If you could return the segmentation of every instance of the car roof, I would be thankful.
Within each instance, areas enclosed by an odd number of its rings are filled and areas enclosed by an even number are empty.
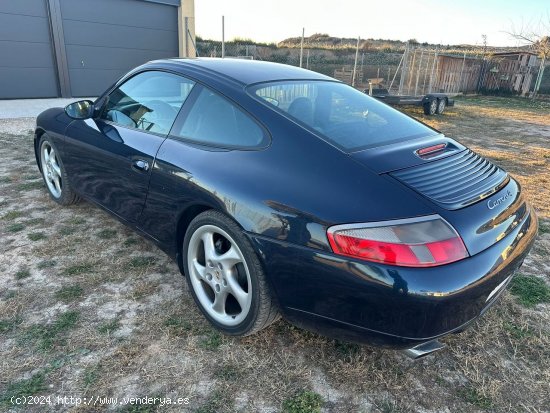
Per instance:
[[[203,72],[204,75],[219,75],[223,77],[228,77],[242,84],[247,85],[256,83],[280,80],[329,80],[334,81],[335,79],[329,77],[312,71],[293,66],[277,63],[254,60],[230,58],[176,58],[172,59],[158,60],[152,63],[170,62],[184,69],[185,67]]]

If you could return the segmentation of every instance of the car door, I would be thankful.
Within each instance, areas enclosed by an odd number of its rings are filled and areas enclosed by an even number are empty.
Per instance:
[[[258,157],[251,157],[251,153],[256,152],[268,146],[270,141],[268,132],[248,113],[232,101],[208,87],[196,84],[173,126],[169,136],[164,142],[159,150],[152,175],[146,205],[140,220],[140,227],[161,243],[168,246],[176,245],[173,239],[181,211],[196,203],[205,204],[223,204],[223,194],[229,194],[232,187],[238,188],[241,184],[239,178],[231,179],[239,174],[234,171],[245,170],[240,166],[254,158],[254,162],[261,162]],[[220,191],[224,185],[224,191]]]
[[[171,128],[182,106],[195,83],[177,74],[160,71],[150,70],[136,74],[110,92],[107,103],[97,117],[90,119],[73,121],[67,129],[64,162],[71,184],[79,193],[103,206],[128,222],[136,222],[142,210],[146,198],[150,172],[158,150]]]

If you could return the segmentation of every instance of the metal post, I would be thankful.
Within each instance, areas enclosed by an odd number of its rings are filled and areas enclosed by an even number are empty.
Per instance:
[[[225,56],[225,34],[224,21],[224,17],[222,14],[222,42],[221,57],[224,58]]]
[[[299,66],[301,69],[303,62],[303,46],[304,42],[305,28],[303,28],[302,33],[300,49],[300,55]]]
[[[352,76],[352,86],[355,86],[356,74],[357,65],[358,61],[358,57],[359,47],[360,37],[358,37],[357,41],[355,57],[354,66]]]
[[[186,15],[184,19],[185,39],[184,45],[185,49],[185,56],[188,57],[189,57],[189,49],[188,45],[189,41],[189,23],[188,21],[189,17],[187,16]]]
[[[309,69],[309,63],[310,51],[308,48],[307,52],[306,65],[306,69]]]
[[[417,96],[418,86],[420,73],[422,68],[422,64],[423,56],[424,49],[422,49],[419,61],[418,68],[416,74],[416,78],[414,95]]]

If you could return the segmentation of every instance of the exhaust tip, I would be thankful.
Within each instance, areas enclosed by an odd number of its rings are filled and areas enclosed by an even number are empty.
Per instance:
[[[434,352],[445,348],[445,344],[443,344],[437,340],[432,340],[402,351],[406,356],[414,360],[420,359],[433,353]]]

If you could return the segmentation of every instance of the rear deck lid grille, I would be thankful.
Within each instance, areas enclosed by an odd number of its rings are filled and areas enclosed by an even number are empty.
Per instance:
[[[458,209],[479,201],[493,194],[505,185],[508,180],[507,173],[484,158],[468,149],[457,154],[427,163],[397,171],[391,173],[392,176],[411,188],[443,207],[451,210]]]

